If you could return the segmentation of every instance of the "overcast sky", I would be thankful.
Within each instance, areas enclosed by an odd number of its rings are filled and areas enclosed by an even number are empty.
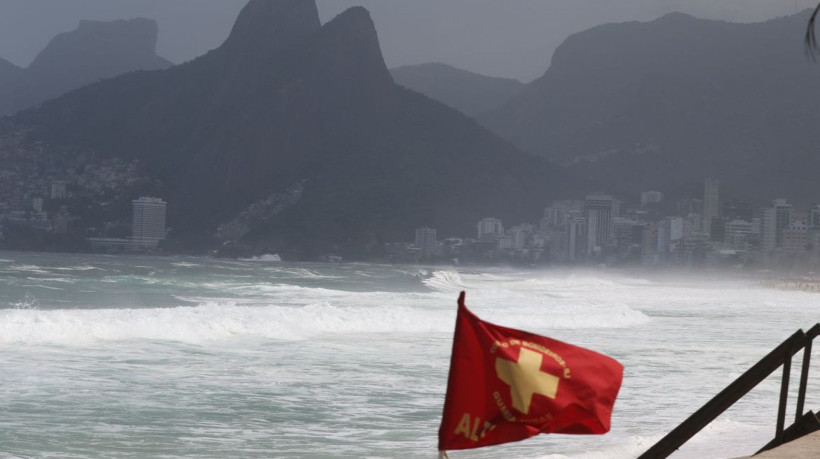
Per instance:
[[[553,51],[568,35],[602,23],[635,20],[651,20],[669,12],[682,11],[699,17],[744,22],[759,21],[796,12],[816,5],[817,0],[318,0],[320,14],[324,23],[351,5],[361,5],[370,10],[378,30],[385,58],[389,67],[437,61],[488,75],[510,77],[527,82],[541,75],[547,68]],[[27,66],[54,35],[75,29],[80,19],[108,20],[147,17],[158,20],[160,31],[158,53],[176,63],[184,62],[217,46],[225,39],[236,16],[247,0],[0,0],[0,56],[20,66]]]

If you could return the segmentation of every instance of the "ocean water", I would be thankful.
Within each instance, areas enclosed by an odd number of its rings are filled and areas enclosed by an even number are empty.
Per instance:
[[[588,458],[615,459],[636,457],[800,327],[806,329],[820,320],[820,296],[809,292],[766,290],[747,280],[703,277],[684,279],[603,271],[537,271],[503,268],[426,267],[361,264],[296,264],[262,260],[233,261],[175,257],[123,257],[0,252],[0,457],[120,458],[171,457],[436,457],[436,437],[444,395],[458,291],[467,290],[467,305],[484,320],[549,336],[608,354],[625,364],[625,377],[613,416],[611,433],[601,436],[542,435],[526,441],[477,450],[451,452],[451,458]],[[734,457],[754,452],[774,436],[780,376],[777,372],[672,456],[680,458]],[[806,409],[820,409],[820,368],[815,357]],[[795,390],[791,392],[788,419],[793,419]]]

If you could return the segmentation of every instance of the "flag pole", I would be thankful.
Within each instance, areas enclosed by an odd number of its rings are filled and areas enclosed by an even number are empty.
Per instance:
[[[457,305],[460,307],[464,305],[465,297],[465,291],[461,291],[459,295],[459,297],[457,301]],[[446,451],[447,450],[439,450],[439,452],[438,459],[449,459],[449,457]],[[454,345],[455,343],[455,336],[454,338]],[[448,384],[449,382],[449,376],[448,378]]]

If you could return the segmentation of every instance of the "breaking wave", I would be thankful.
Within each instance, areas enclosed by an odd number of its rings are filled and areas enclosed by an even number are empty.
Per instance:
[[[265,255],[250,257],[252,258],[242,258],[239,260],[243,261],[264,262],[282,262],[281,257],[277,254],[263,254]]]
[[[50,272],[37,265],[12,265],[7,267],[3,270],[10,272],[26,272],[40,274],[50,274]]]
[[[465,287],[460,275],[457,271],[436,271],[423,278],[422,282],[431,289],[443,292],[451,292],[463,290]],[[420,274],[421,276],[425,276],[424,274]]]
[[[88,265],[78,265],[74,266],[62,267],[52,268],[56,270],[67,271],[85,271],[100,270],[104,270],[101,268]]]
[[[292,340],[305,339],[328,333],[384,333],[393,332],[420,333],[444,330],[437,315],[422,315],[406,307],[385,308],[337,307],[324,302],[301,307],[250,307],[231,304],[208,304],[190,307],[143,309],[66,310],[9,309],[0,311],[0,343],[48,343],[81,344],[103,341],[138,340],[165,340],[198,343],[207,341],[243,338],[259,338]]]
[[[301,299],[282,300],[278,305],[258,305],[263,299],[249,301],[222,299],[205,302],[206,298],[179,298],[184,301],[204,301],[198,305],[167,308],[41,310],[35,309],[0,309],[0,343],[52,343],[79,344],[103,341],[134,340],[166,340],[197,343],[216,340],[245,339],[303,340],[334,334],[451,334],[455,318],[455,294],[424,294],[356,293],[326,290],[323,300],[307,304]],[[480,304],[470,308],[484,319],[501,325],[547,333],[551,330],[627,327],[646,322],[648,318],[642,313],[621,305],[598,307],[557,304],[519,303],[482,296]]]
[[[712,422],[674,453],[676,458],[685,459],[699,459],[705,457],[715,457],[715,451],[720,451],[721,457],[739,457],[753,454],[760,447],[754,442],[758,438],[765,438],[768,434],[768,426],[759,425],[734,421],[730,419],[720,418]],[[637,457],[646,451],[662,438],[664,434],[660,434],[649,436],[633,436],[625,437],[615,442],[607,442],[599,447],[590,447],[589,443],[585,443],[584,452],[561,454],[549,454],[537,457],[540,459],[627,459]]]

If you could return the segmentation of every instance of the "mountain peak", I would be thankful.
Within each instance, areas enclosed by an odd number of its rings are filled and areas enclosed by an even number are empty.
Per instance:
[[[0,59],[0,115],[10,114],[94,82],[138,70],[156,70],[171,67],[172,63],[156,54],[158,27],[154,19],[136,18],[131,20],[99,21],[81,20],[77,29],[55,36],[26,69],[20,69]]]
[[[140,33],[144,36],[150,38],[151,43],[156,44],[159,30],[155,20],[147,18],[133,18],[128,20],[122,19],[110,21],[88,20],[80,20],[77,30],[82,33],[109,33],[119,31],[125,31],[129,30],[135,33]]]
[[[324,25],[317,38],[318,48],[322,49],[319,57],[321,62],[326,68],[329,77],[341,80],[351,77],[357,79],[366,78],[372,87],[378,85],[382,87],[392,86],[392,79],[383,58],[375,26],[368,11],[362,7],[353,7],[346,10]]]
[[[357,41],[361,45],[365,45],[371,48],[374,46],[379,47],[377,32],[373,21],[368,11],[361,6],[357,6],[347,9],[325,24],[322,31],[326,35],[330,34],[332,35],[343,34],[351,41]],[[379,55],[381,55],[380,48]]]
[[[279,48],[287,46],[314,33],[321,27],[316,4],[314,0],[250,0],[241,11],[227,40],[225,45],[232,48],[237,47],[245,49],[262,49]]]
[[[50,74],[61,71],[65,65],[71,65],[92,56],[94,61],[104,61],[117,62],[135,58],[155,64],[149,68],[160,68],[170,66],[170,62],[157,57],[155,53],[158,36],[158,25],[153,19],[136,18],[131,20],[99,21],[82,20],[76,30],[56,35],[36,57],[29,67],[31,71]]]
[[[679,12],[673,12],[664,15],[656,19],[654,22],[662,23],[667,22],[671,22],[696,21],[700,19],[685,13]]]

